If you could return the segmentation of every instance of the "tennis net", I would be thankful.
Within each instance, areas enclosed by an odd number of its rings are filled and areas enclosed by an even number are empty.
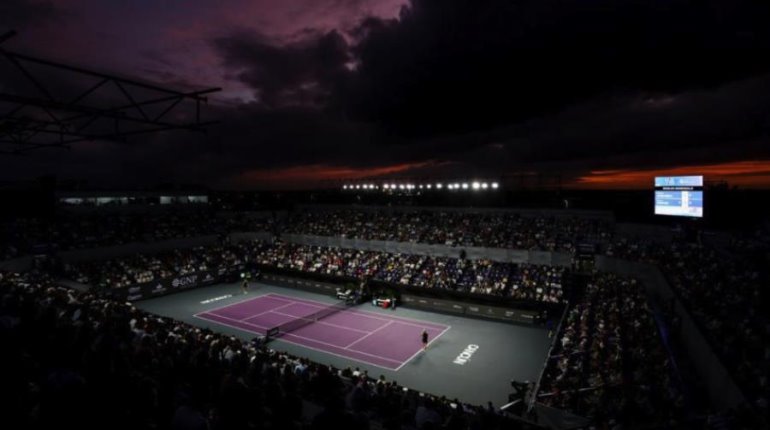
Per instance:
[[[288,333],[299,329],[305,326],[318,321],[342,310],[349,306],[344,300],[302,317],[292,320],[271,328],[267,330],[266,335],[268,340],[276,338]]]

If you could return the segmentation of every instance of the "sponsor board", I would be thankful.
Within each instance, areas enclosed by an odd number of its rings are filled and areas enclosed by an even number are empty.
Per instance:
[[[228,294],[226,295],[220,296],[209,299],[204,300],[199,303],[203,304],[207,304],[233,297],[232,296],[232,294]]]

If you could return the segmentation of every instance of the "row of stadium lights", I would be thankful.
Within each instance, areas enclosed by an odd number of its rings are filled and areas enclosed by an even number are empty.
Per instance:
[[[343,190],[370,190],[381,189],[385,191],[390,190],[404,190],[425,189],[430,190],[434,189],[441,190],[445,188],[449,190],[479,190],[498,189],[500,185],[496,182],[489,183],[487,182],[475,182],[469,183],[465,182],[463,183],[451,183],[446,185],[442,183],[430,184],[395,184],[393,183],[389,184],[385,183],[381,187],[374,184],[357,184],[343,185]]]

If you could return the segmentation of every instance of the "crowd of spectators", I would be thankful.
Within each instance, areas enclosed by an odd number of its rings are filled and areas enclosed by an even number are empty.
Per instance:
[[[337,236],[356,239],[408,242],[457,246],[474,246],[498,248],[573,252],[580,242],[594,243],[606,240],[612,235],[612,224],[602,220],[572,216],[568,217],[525,215],[509,212],[482,212],[478,213],[443,211],[340,210],[305,210],[291,214],[284,231],[288,233],[324,236]]]
[[[170,239],[221,234],[238,231],[273,231],[276,225],[272,216],[259,216],[249,213],[213,213],[206,211],[184,211],[186,212],[138,213],[108,213],[61,215],[53,219],[34,218],[28,219],[20,219],[0,224],[0,258],[7,259],[33,253],[39,250],[46,252],[93,248],[137,242],[155,242]]]
[[[570,308],[551,353],[541,383],[538,400],[543,404],[572,411],[582,416],[590,417],[598,422],[623,421],[629,424],[650,423],[671,424],[682,418],[683,397],[677,385],[671,381],[672,370],[642,288],[635,280],[604,273],[593,276],[582,298]]]
[[[215,213],[209,210],[188,210],[177,212],[138,213],[128,212],[61,213],[54,218],[19,219],[0,224],[0,258],[8,259],[42,250],[46,252],[92,248],[138,242],[153,242],[170,239],[242,231],[264,231],[364,239],[447,245],[459,247],[474,246],[497,248],[573,252],[579,243],[604,243],[611,236],[612,226],[608,221],[581,217],[526,215],[509,212],[396,211],[358,210],[321,211],[305,210],[295,212],[279,222],[272,216],[258,216],[248,212]]]
[[[762,267],[751,261],[737,258],[733,254],[722,253],[715,249],[693,244],[672,244],[667,259],[661,259],[658,264],[694,319],[700,324],[715,351],[759,410],[767,417],[770,397],[770,387],[768,380],[770,365],[770,321],[768,317],[768,292],[766,287],[770,285],[765,262]]]
[[[562,282],[563,268],[550,266],[493,262],[488,260],[471,260],[455,258],[423,256],[294,244],[277,241],[273,243],[254,240],[225,245],[214,245],[186,250],[177,250],[151,256],[139,255],[104,261],[64,265],[64,270],[68,277],[78,282],[105,288],[118,288],[183,274],[248,263],[312,273],[361,279],[371,279],[396,284],[427,288],[437,288],[469,293],[493,295],[531,301],[554,303],[561,302],[563,297]]]
[[[218,244],[207,246],[200,246],[188,249],[177,249],[152,255],[138,254],[114,259],[73,263],[65,263],[62,268],[66,276],[77,282],[94,286],[102,289],[119,288],[150,282],[160,279],[204,271],[225,269],[239,266],[245,264],[248,252],[254,248],[243,245]],[[254,242],[255,246],[260,242]]]
[[[4,373],[0,393],[6,412],[2,420],[29,429],[55,428],[170,429],[178,430],[229,429],[435,429],[503,429],[534,428],[503,415],[491,406],[477,406],[413,391],[381,376],[375,380],[364,372],[323,365],[205,329],[142,312],[130,304],[115,302],[91,293],[78,293],[29,274],[0,273],[0,334],[4,349],[0,371]]]
[[[467,246],[573,251],[578,243],[601,241],[605,255],[658,265],[754,406],[766,417],[770,388],[767,383],[770,366],[770,323],[767,318],[770,242],[769,228],[760,229],[749,235],[737,236],[725,247],[682,240],[668,242],[611,237],[609,225],[602,221],[577,218],[531,217],[514,213],[477,213],[426,211],[387,211],[342,210],[336,211],[304,211],[292,214],[282,228],[282,232],[377,240],[386,240]],[[203,247],[64,266],[69,278],[104,288],[118,288],[176,275],[253,262],[267,266],[321,274],[378,280],[397,284],[483,294],[542,302],[562,302],[562,269],[556,267],[356,250],[328,247],[254,241]],[[668,372],[653,323],[637,284],[604,274],[595,277],[582,301],[573,303],[546,371],[540,402],[594,416],[654,416],[661,419],[677,418],[680,396],[666,379]],[[254,230],[278,231],[272,219],[257,220],[239,215],[220,217],[198,214],[171,215],[153,216],[118,215],[113,218],[67,218],[58,222],[22,221],[3,227],[1,257],[9,258],[29,252],[37,243],[54,243],[60,249],[157,240],[223,231]]]
[[[494,262],[483,259],[479,260],[381,252],[283,243],[279,242],[258,252],[257,263],[283,268],[334,275],[373,279],[396,284],[428,288],[437,288],[469,293],[484,294],[541,302],[558,303],[563,298],[562,281],[563,268],[550,266]]]
[[[723,247],[699,242],[690,242],[679,240],[663,243],[646,240],[616,240],[607,251],[611,256],[655,264],[661,269],[671,287],[683,303],[714,349],[753,405],[763,416],[768,417],[768,402],[770,398],[770,320],[767,315],[770,303],[770,295],[766,287],[770,282],[770,277],[767,269],[770,262],[770,250],[764,228],[745,236],[731,236],[732,240]]]

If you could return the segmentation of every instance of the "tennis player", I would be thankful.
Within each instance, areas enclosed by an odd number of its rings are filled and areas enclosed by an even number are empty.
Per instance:
[[[428,334],[426,330],[424,329],[422,332],[421,337],[423,346],[423,350],[424,352],[427,348],[428,342]]]

